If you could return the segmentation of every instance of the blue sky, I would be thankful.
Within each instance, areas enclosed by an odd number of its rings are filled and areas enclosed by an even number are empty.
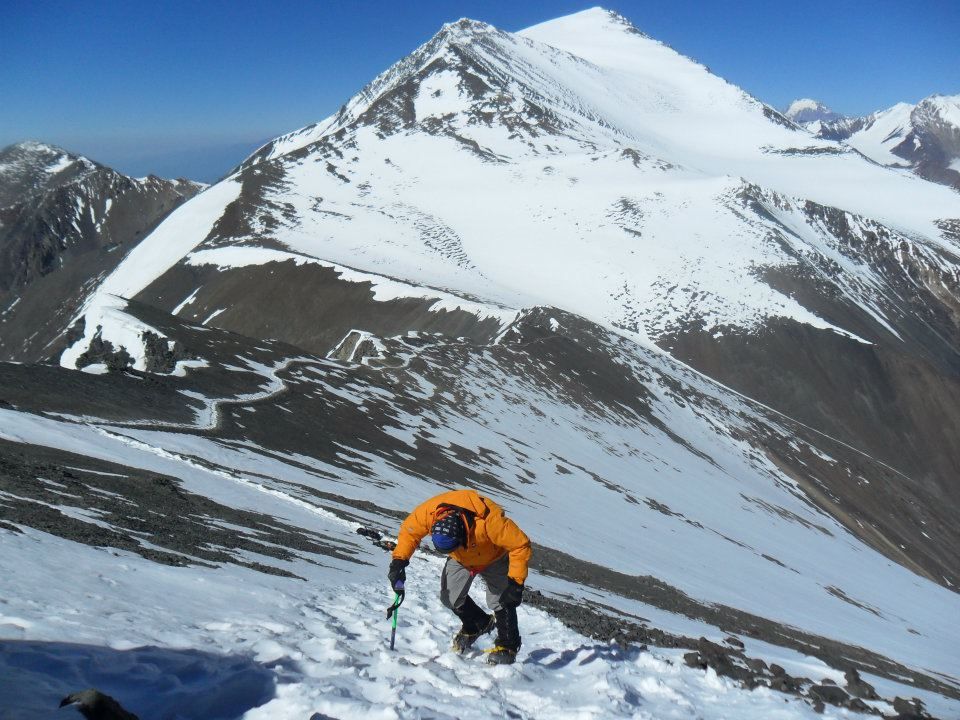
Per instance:
[[[599,4],[594,2],[524,0],[351,2],[335,0],[251,2],[163,0],[156,2],[5,0],[0,36],[0,146],[27,138],[56,143],[133,174],[183,175],[209,181],[224,173],[264,140],[326,117],[375,75],[428,39],[445,22],[467,16],[511,31]],[[932,93],[960,94],[960,1],[816,0],[790,3],[755,0],[711,2],[688,0],[613,0],[604,6],[619,11],[643,31],[694,58],[766,102],[781,108],[797,97],[816,97],[843,114],[863,114],[902,101],[915,102]]]

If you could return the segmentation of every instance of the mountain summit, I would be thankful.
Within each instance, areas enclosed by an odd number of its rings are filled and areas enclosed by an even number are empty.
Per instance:
[[[842,120],[844,116],[835,112],[825,105],[818,101],[810,99],[799,99],[792,102],[785,112],[786,117],[798,124],[806,126],[818,122],[822,123]]]

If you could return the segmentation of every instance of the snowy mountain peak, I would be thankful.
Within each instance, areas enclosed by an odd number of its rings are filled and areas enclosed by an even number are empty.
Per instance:
[[[934,123],[952,126],[960,134],[960,95],[950,95],[935,94],[919,102],[914,110],[915,124],[921,124]]]
[[[56,146],[31,140],[8,146],[0,150],[0,208],[19,201],[32,194],[43,191],[51,187],[86,175],[98,168],[97,164],[84,157],[70,153]]]
[[[75,161],[93,165],[92,161],[82,156],[67,151],[54,145],[33,140],[27,140],[7,146],[0,151],[0,155],[5,161],[9,158],[21,158],[26,161],[30,161],[38,164],[50,160],[56,163],[65,158],[71,162]]]
[[[572,29],[578,27],[582,30],[602,30],[639,35],[643,37],[649,37],[633,25],[626,17],[614,11],[597,6],[538,24],[521,31],[520,34],[525,34],[536,29],[551,28],[559,28]]]
[[[761,133],[772,123],[786,124],[780,115],[694,61],[642,33],[619,14],[595,7],[510,34],[485,23],[464,19],[444,25],[432,38],[382,73],[347,102],[335,116],[280,137],[256,151],[239,169],[295,152],[321,141],[330,143],[337,134],[372,127],[380,136],[415,131],[456,138],[491,161],[555,152],[571,141],[579,148],[634,146],[643,138],[652,151],[663,143],[660,133],[670,136],[670,142],[714,144],[743,138],[742,124],[757,126]],[[710,118],[715,136],[706,137],[674,122],[678,118]]]
[[[786,117],[798,124],[805,125],[816,122],[832,122],[842,119],[844,116],[834,111],[822,103],[813,99],[806,98],[793,101],[784,113]]]
[[[442,36],[458,37],[465,36],[469,36],[478,33],[496,31],[495,27],[487,23],[469,18],[463,17],[454,22],[444,23],[435,37]]]
[[[648,337],[658,337],[702,316],[708,323],[752,327],[772,316],[793,318],[819,328],[835,327],[746,269],[755,261],[729,262],[731,245],[706,243],[721,221],[685,211],[692,205],[719,207],[744,256],[775,264],[785,261],[767,248],[764,234],[738,216],[744,194],[799,213],[799,197],[869,218],[890,219],[918,234],[939,232],[932,219],[960,216],[954,200],[909,204],[910,212],[895,218],[889,210],[902,204],[857,192],[849,176],[873,177],[862,157],[831,142],[813,139],[780,115],[698,63],[638,31],[619,15],[596,7],[511,34],[467,18],[446,25],[421,46],[380,74],[328,119],[283,136],[260,148],[226,181],[183,209],[203,210],[192,235],[175,228],[176,214],[151,239],[164,258],[150,273],[126,268],[101,286],[97,302],[89,301],[86,335],[61,360],[71,368],[99,326],[92,309],[110,307],[109,294],[132,297],[177,263],[210,262],[226,245],[259,243],[347,268],[389,275],[411,287],[456,288],[460,298],[482,299],[495,315],[533,305],[555,305]],[[664,307],[660,285],[692,262],[716,269],[697,273]],[[632,243],[660,233],[670,237],[674,252],[654,265]],[[589,262],[599,285],[574,290],[558,279]],[[218,223],[223,211],[215,203],[241,198],[245,217]],[[912,189],[893,187],[885,174],[869,180],[898,198]],[[183,259],[171,250],[167,229],[183,240]],[[675,243],[680,222],[688,223],[684,250]],[[584,203],[583,188],[596,186],[599,199]],[[587,252],[601,235],[604,252]],[[486,209],[478,216],[478,198],[486,196]],[[743,303],[744,287],[752,288],[750,303]]]
[[[922,177],[960,189],[960,97],[935,94],[914,105],[904,102],[860,118],[843,118],[832,121],[818,121],[806,124],[807,129],[822,138],[843,141],[876,162],[891,167],[909,168]]]

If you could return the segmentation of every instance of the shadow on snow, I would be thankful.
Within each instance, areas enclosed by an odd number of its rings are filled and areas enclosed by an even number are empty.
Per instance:
[[[92,645],[0,639],[0,715],[6,720],[63,719],[70,716],[66,711],[58,711],[59,702],[68,694],[92,687],[115,698],[123,707],[144,720],[226,720],[240,717],[244,713],[269,701],[275,696],[276,674],[271,668],[276,664],[263,664],[244,656],[224,656],[196,650],[141,647],[123,651]]]

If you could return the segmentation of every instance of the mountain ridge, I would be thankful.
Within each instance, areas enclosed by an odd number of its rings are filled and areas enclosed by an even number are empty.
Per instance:
[[[821,112],[817,116],[799,117],[798,122],[818,137],[842,142],[856,149],[875,162],[891,168],[908,168],[925,179],[960,189],[960,95],[947,95],[936,93],[915,104],[901,102],[886,109],[877,111],[861,117],[828,116]]]
[[[99,275],[115,268],[129,247],[139,242],[174,208],[197,193],[202,186],[187,180],[168,181],[152,176],[134,180],[106,166],[44,142],[28,141],[0,149],[0,270],[0,304],[2,308],[0,354],[7,359],[36,361],[59,354],[49,348],[61,341],[87,285]]]

